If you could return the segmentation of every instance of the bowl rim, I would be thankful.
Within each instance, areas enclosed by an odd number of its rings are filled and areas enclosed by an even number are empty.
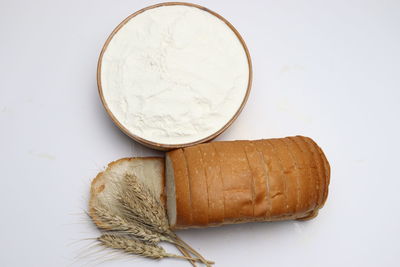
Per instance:
[[[233,25],[223,17],[217,13],[207,8],[196,4],[184,2],[164,2],[145,7],[131,14],[120,23],[114,29],[108,37],[102,48],[98,59],[97,68],[97,75],[96,73],[98,92],[102,103],[107,113],[114,123],[116,125],[128,136],[134,140],[148,147],[159,150],[168,150],[190,146],[203,143],[212,140],[224,132],[237,119],[244,107],[248,99],[251,89],[253,72],[252,67],[252,63],[249,51],[243,38]],[[127,23],[136,16],[148,10],[164,6],[174,6],[179,5],[193,7],[203,10],[213,15],[225,23],[234,33],[239,40],[246,54],[249,70],[248,84],[245,95],[241,104],[236,112],[226,124],[217,131],[209,136],[193,142],[178,144],[166,144],[154,142],[140,137],[134,134],[121,124],[111,111],[104,97],[101,80],[101,67],[103,59],[103,56],[109,44],[116,33]]]

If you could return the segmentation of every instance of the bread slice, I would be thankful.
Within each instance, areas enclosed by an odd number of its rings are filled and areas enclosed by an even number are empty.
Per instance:
[[[295,159],[288,143],[287,139],[278,138],[280,139],[275,139],[275,142],[272,142],[275,151],[277,156],[283,167],[282,170],[284,177],[286,201],[287,201],[286,214],[289,215],[294,214],[298,211],[296,210],[298,203],[298,181],[299,175],[297,167],[295,163]]]
[[[116,215],[120,215],[120,211],[117,207],[117,201],[115,192],[117,192],[123,178],[128,174],[134,175],[158,197],[160,198],[161,202],[165,204],[164,187],[164,159],[156,157],[149,158],[123,158],[108,164],[106,170],[98,174],[92,182],[91,187],[89,205],[89,214],[97,226],[103,229],[108,229],[109,227],[103,223],[96,217],[95,208],[104,207],[108,209],[112,213]]]
[[[193,146],[191,147],[184,148],[184,152],[187,163],[188,169],[189,178],[190,192],[192,207],[192,219],[196,222],[196,226],[208,226],[208,214],[209,210],[208,203],[208,198],[207,177],[204,168],[203,160],[202,156],[201,151],[198,146]]]
[[[309,185],[307,179],[301,179],[301,177],[305,177],[310,175],[308,165],[308,157],[306,157],[305,153],[302,149],[302,147],[298,144],[298,140],[294,137],[289,137],[285,139],[286,144],[291,147],[290,152],[294,159],[296,168],[298,170],[297,185],[298,189],[297,190],[298,201],[296,207],[296,212],[303,213],[308,212],[309,208],[308,200],[310,200],[311,192],[312,188]]]
[[[267,196],[267,171],[265,167],[262,154],[258,151],[256,146],[253,142],[249,142],[241,141],[242,148],[245,153],[252,177],[252,185],[254,197],[254,218],[265,217],[268,212],[270,207],[269,202]]]
[[[282,163],[273,145],[273,141],[269,140],[257,140],[253,142],[257,148],[263,155],[265,168],[267,170],[268,176],[267,175],[268,183],[267,196],[271,202],[271,209],[269,215],[272,218],[278,218],[283,215],[287,214],[287,208],[288,204],[286,190],[286,183],[285,174],[282,170]]]
[[[171,229],[176,225],[192,225],[192,206],[190,193],[189,178],[186,159],[183,152],[183,149],[176,149],[166,154],[166,185],[167,207],[167,212]],[[177,216],[178,212],[181,216]]]
[[[208,198],[208,223],[212,225],[215,224],[220,224],[224,221],[225,212],[223,192],[223,183],[221,175],[221,171],[217,153],[211,142],[198,147],[202,154],[202,159],[204,167],[206,178]]]

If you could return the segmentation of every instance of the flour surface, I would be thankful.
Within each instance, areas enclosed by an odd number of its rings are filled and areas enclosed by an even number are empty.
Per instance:
[[[104,53],[101,64],[101,81],[104,98],[114,117],[130,132],[149,141],[165,144],[184,144],[205,138],[219,130],[229,121],[239,108],[245,96],[249,77],[249,67],[245,51],[236,35],[224,22],[206,11],[193,7],[178,5],[160,7],[148,10],[134,17],[115,34]]]

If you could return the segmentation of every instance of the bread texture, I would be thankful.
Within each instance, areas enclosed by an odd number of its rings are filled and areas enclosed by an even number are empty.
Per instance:
[[[155,157],[153,158],[147,157],[149,158],[123,158],[113,162],[109,163],[105,171],[99,173],[92,182],[91,187],[89,203],[89,214],[98,227],[104,229],[110,228],[102,222],[96,215],[95,208],[106,207],[111,213],[119,216],[121,211],[118,207],[116,196],[116,192],[120,191],[118,189],[122,184],[122,179],[127,175],[135,175],[145,186],[149,188],[151,192],[161,200],[161,203],[165,203],[164,178],[164,159]]]
[[[310,138],[301,136],[270,139],[251,141],[232,141],[207,143],[172,151],[166,154],[166,185],[167,205],[170,227],[174,229],[197,227],[215,226],[225,224],[255,221],[272,221],[292,219],[310,219],[316,216],[327,199],[330,176],[330,166],[321,148]]]

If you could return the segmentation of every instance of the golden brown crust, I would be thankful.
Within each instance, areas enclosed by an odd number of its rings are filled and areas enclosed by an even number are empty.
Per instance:
[[[254,198],[253,206],[254,213],[254,217],[265,217],[268,211],[267,188],[267,176],[262,155],[257,149],[255,145],[250,141],[243,141],[239,143],[241,144],[246,155],[250,170],[252,174],[253,180],[252,179],[253,185],[252,183]]]
[[[168,152],[166,156],[169,157],[173,166],[175,184],[176,202],[176,225],[171,227],[178,228],[183,226],[192,224],[192,206],[190,192],[189,178],[186,160],[182,149],[177,149],[172,151]]]
[[[324,169],[324,185],[325,185],[323,197],[322,202],[320,205],[320,208],[322,208],[326,201],[328,195],[328,191],[330,180],[330,166],[324,153],[320,147],[314,142],[318,151],[320,156],[323,163]]]
[[[248,166],[246,156],[241,146],[238,142],[234,141],[232,142],[215,142],[213,145],[217,151],[221,166],[221,171],[224,189],[224,198],[225,212],[224,221],[228,222],[237,218],[253,218],[253,199],[251,179],[251,172]]]
[[[262,153],[265,160],[266,169],[268,170],[268,179],[269,187],[268,194],[271,201],[271,210],[269,216],[274,217],[281,216],[286,214],[286,206],[287,202],[285,192],[285,185],[284,176],[282,172],[282,166],[280,160],[277,156],[271,143],[267,140],[258,140],[254,142],[255,144]]]
[[[266,202],[267,206],[266,209],[266,213],[264,214],[264,218],[269,218],[271,217],[272,209],[272,200],[270,192],[270,170],[269,170],[267,162],[268,162],[263,153],[260,145],[257,145],[257,141],[250,141],[254,146],[261,158],[261,163],[264,173],[265,182],[266,190]]]
[[[312,193],[312,189],[310,186],[308,176],[310,175],[309,168],[307,164],[308,160],[297,141],[292,137],[288,137],[290,138],[285,138],[286,142],[290,148],[291,153],[293,156],[299,172],[299,176],[297,180],[298,188],[298,203],[296,208],[297,214],[302,214],[306,213],[309,209],[310,203],[310,196]]]
[[[285,181],[285,191],[287,204],[286,209],[286,214],[296,214],[296,211],[298,195],[297,185],[298,171],[295,163],[290,149],[288,148],[285,137],[280,139],[274,139],[270,140],[271,144],[275,147],[276,154],[280,160]]]
[[[292,168],[292,176],[293,174],[292,180],[293,178],[292,182],[294,189],[295,193],[295,204],[293,208],[295,214],[298,214],[302,212],[300,211],[299,213],[299,210],[300,202],[302,198],[302,194],[300,188],[300,181],[302,178],[302,171],[299,164],[298,159],[297,160],[295,149],[296,151],[297,147],[289,138],[282,138],[284,139],[280,139],[286,148],[288,155],[289,155]]]
[[[206,226],[208,223],[208,192],[206,174],[204,170],[202,157],[201,152],[198,146],[195,146],[182,149],[186,159],[188,169],[189,179],[190,192],[192,207],[192,225],[199,226]]]
[[[215,150],[212,144],[207,143],[198,146],[202,154],[203,163],[205,167],[204,169],[206,174],[207,183],[208,201],[208,223],[211,224],[222,223],[224,218],[224,206],[223,187],[220,166],[218,158]]]
[[[317,209],[322,205],[324,196],[325,186],[326,181],[325,180],[325,171],[322,158],[318,150],[317,145],[312,139],[307,137],[303,137],[305,141],[309,146],[313,156],[314,161],[317,167],[318,176],[317,179],[317,184],[318,198],[316,210]]]
[[[302,136],[296,136],[292,138],[299,146],[302,152],[301,158],[304,159],[306,174],[303,178],[305,180],[303,184],[307,189],[307,193],[305,201],[306,204],[306,208],[305,212],[309,212],[313,210],[317,207],[318,196],[318,192],[316,189],[318,174],[316,164],[314,160],[313,155],[308,145]]]
[[[195,186],[191,188],[192,194],[197,194],[196,199],[205,192],[204,184],[207,185],[208,206],[201,204],[195,209],[202,220],[206,209],[208,214],[208,221],[207,226],[217,226],[221,224],[255,221],[272,221],[292,219],[306,220],[315,217],[326,198],[330,172],[329,165],[321,149],[310,139],[300,136],[287,138],[250,141],[216,142],[196,146],[185,150],[190,152],[188,163],[192,175],[191,182]],[[199,223],[197,221],[190,224],[181,224],[174,228],[203,227],[204,220]],[[198,185],[196,179],[206,181]],[[202,169],[204,174],[198,175]],[[199,186],[203,189],[196,191]]]

